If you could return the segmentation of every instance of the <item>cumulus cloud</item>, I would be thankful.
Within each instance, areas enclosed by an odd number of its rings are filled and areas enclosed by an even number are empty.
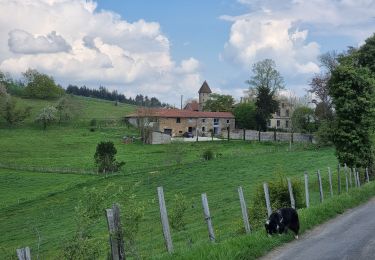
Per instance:
[[[58,82],[65,84],[69,83],[94,87],[104,85],[110,88],[115,88],[128,95],[134,95],[140,93],[161,97],[166,101],[172,101],[181,94],[188,96],[195,94],[201,83],[199,60],[189,57],[179,62],[174,61],[171,55],[169,39],[165,36],[157,22],[148,22],[141,19],[134,22],[129,22],[113,11],[97,10],[97,5],[94,1],[78,0],[35,0],[31,1],[17,0],[0,0],[0,69],[17,75],[31,67],[54,76]]]
[[[243,68],[249,70],[251,64],[265,58],[270,58],[274,59],[279,69],[292,85],[305,85],[311,75],[319,71],[317,58],[321,52],[321,46],[308,35],[323,37],[341,36],[353,38],[355,42],[361,42],[372,34],[375,26],[375,0],[339,0],[335,1],[317,0],[288,0],[284,1],[274,0],[236,0],[248,8],[248,12],[238,16],[224,15],[220,18],[232,23],[229,36],[221,56],[224,60],[233,62],[237,64],[241,64]]]
[[[9,32],[8,46],[11,52],[22,54],[31,54],[46,53],[67,52],[71,49],[70,45],[66,42],[64,38],[59,35],[54,31],[45,36],[35,36],[25,31],[16,29]]]

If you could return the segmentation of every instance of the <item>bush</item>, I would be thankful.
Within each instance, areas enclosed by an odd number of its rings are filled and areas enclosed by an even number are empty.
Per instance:
[[[206,160],[210,160],[214,159],[214,154],[212,150],[208,149],[204,151],[202,155],[203,159]]]
[[[97,165],[98,169],[99,172],[106,173],[111,172],[115,172],[119,171],[121,167],[126,163],[122,162],[117,162],[115,158],[117,151],[113,143],[114,142],[109,141],[107,142],[101,142],[97,145],[96,152],[94,156],[95,164]]]
[[[268,182],[269,194],[270,192],[271,207],[273,211],[285,207],[290,207],[290,199],[286,177],[280,175],[278,179]],[[249,210],[249,216],[250,220],[254,226],[259,227],[264,225],[264,222],[267,217],[267,212],[264,193],[263,184],[259,184],[256,188],[255,195],[251,206]],[[293,179],[292,182],[293,193],[295,201],[296,208],[302,208],[304,204],[303,197],[303,184],[298,180]]]
[[[186,197],[181,194],[175,194],[174,200],[173,201],[173,205],[170,213],[171,225],[172,228],[177,231],[184,230],[186,226],[185,217],[185,213],[188,208],[188,202],[186,199]]]

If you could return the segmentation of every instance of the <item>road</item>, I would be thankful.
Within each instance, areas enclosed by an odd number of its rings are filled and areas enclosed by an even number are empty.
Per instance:
[[[352,260],[367,259],[375,260],[375,198],[367,203],[358,207],[348,211],[336,218],[329,221],[324,224],[317,227],[301,236],[300,239],[287,244],[272,251],[261,259],[297,260],[322,260],[329,259]]]

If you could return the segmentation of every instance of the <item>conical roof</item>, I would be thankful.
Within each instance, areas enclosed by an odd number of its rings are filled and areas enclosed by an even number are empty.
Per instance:
[[[212,93],[212,92],[206,81],[205,80],[198,92],[199,94],[202,93],[208,93],[208,94]]]

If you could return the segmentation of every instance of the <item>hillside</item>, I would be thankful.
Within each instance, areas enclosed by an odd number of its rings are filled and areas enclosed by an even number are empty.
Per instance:
[[[118,119],[123,117],[127,114],[135,110],[136,106],[122,103],[118,103],[116,107],[115,102],[93,98],[84,97],[80,96],[68,95],[72,98],[72,102],[75,108],[73,121],[89,121],[94,118],[97,119]],[[57,104],[57,100],[45,100],[29,99],[16,97],[17,102],[20,106],[25,107],[31,107],[31,116],[25,122],[32,122],[36,116],[44,107],[49,106],[53,106]]]

